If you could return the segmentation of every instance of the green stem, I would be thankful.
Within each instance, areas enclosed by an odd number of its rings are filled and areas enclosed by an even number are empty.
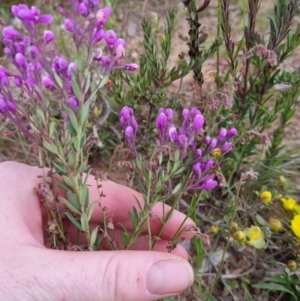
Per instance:
[[[215,277],[206,299],[206,301],[209,301],[211,297],[213,291],[220,276],[224,265],[226,253],[231,243],[229,237],[228,239],[223,252],[221,261],[220,266],[217,273],[216,277]],[[235,218],[237,211],[238,205],[238,201],[242,184],[242,180],[240,180],[237,190],[235,200],[235,204],[233,212],[230,219],[229,220],[229,233],[231,233],[233,229],[233,222]]]

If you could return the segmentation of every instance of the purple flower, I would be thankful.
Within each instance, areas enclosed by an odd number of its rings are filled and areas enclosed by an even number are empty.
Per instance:
[[[125,130],[125,135],[127,139],[131,139],[134,135],[134,130],[132,126],[127,126],[127,128]]]
[[[204,122],[204,116],[203,118],[202,114],[199,114],[195,116],[193,123],[194,131],[198,132],[203,126]]]
[[[29,52],[31,56],[32,59],[36,59],[38,55],[39,51],[37,47],[33,45],[34,46],[32,46],[29,48]]]
[[[102,56],[100,59],[100,65],[101,67],[105,67],[105,68],[109,66],[111,62],[111,59],[107,56]]]
[[[44,33],[44,45],[46,45],[53,41],[55,37],[54,33],[52,31],[46,30]]]
[[[178,140],[177,130],[176,130],[175,126],[171,125],[173,126],[170,126],[168,133],[170,138],[172,142],[177,142]]]
[[[120,44],[121,45],[118,45],[115,51],[115,60],[117,61],[121,59],[125,56],[125,51],[124,47]]]
[[[219,133],[218,137],[219,141],[224,141],[227,135],[227,130],[225,128],[221,128],[219,131]]]
[[[168,120],[168,121],[172,121],[174,114],[173,110],[169,108],[166,109],[166,113]]]
[[[105,31],[101,29],[97,31],[96,29],[93,36],[93,44],[95,44],[102,40],[105,34]]]
[[[89,14],[88,8],[87,7],[84,3],[80,3],[79,7],[78,5],[78,10],[83,17],[87,17]]]
[[[21,53],[17,53],[15,56],[15,61],[19,67],[23,67],[25,65],[26,61],[24,55]]]
[[[232,128],[228,130],[227,134],[227,138],[231,138],[237,135],[237,130],[234,128]]]
[[[100,9],[98,10],[96,14],[97,26],[105,25],[107,23],[109,16],[110,18],[111,13],[111,9],[108,7],[104,7],[106,8]]]
[[[14,84],[18,87],[20,88],[22,85],[22,81],[20,77],[18,76],[14,76],[13,79]]]
[[[17,31],[12,27],[11,26],[3,28],[2,32],[3,38],[5,38],[11,40],[20,39],[21,37],[21,36],[18,31]]]
[[[113,48],[117,40],[117,36],[115,32],[113,30],[109,30],[107,31],[106,31],[104,35],[104,39],[107,45],[110,49]]]
[[[3,86],[8,86],[9,84],[8,78],[7,77],[5,73],[1,71],[0,72],[0,84]]]
[[[69,19],[65,19],[64,22],[64,26],[66,30],[72,33],[74,33],[74,23],[73,21]]]
[[[129,72],[133,73],[134,72],[138,71],[139,69],[139,65],[135,64],[131,63],[133,64],[127,64],[122,67],[123,70]]]
[[[78,106],[78,100],[74,97],[70,97],[67,102],[72,109],[76,109]]]
[[[44,15],[40,16],[37,20],[38,23],[47,24],[48,24],[52,23],[53,19],[53,16],[51,15]]]
[[[43,84],[45,88],[50,89],[56,89],[56,86],[54,82],[50,76],[48,75],[46,75],[42,77],[42,84]]]
[[[230,142],[226,143],[222,146],[221,151],[222,152],[227,152],[232,150],[233,148],[232,144],[233,143]]]
[[[204,181],[201,187],[201,189],[206,190],[210,190],[215,188],[218,184],[218,182],[213,180],[213,176],[208,176]]]

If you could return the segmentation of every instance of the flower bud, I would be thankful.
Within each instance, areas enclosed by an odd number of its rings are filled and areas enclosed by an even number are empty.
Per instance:
[[[123,46],[122,45],[118,45],[115,51],[115,57],[116,61],[121,60],[125,55],[125,50]]]
[[[95,32],[94,33],[93,38],[93,42],[94,44],[97,43],[103,39],[105,32],[105,31],[101,29]]]
[[[177,130],[176,130],[175,126],[170,126],[168,133],[170,138],[172,142],[177,142],[178,140]]]
[[[222,146],[221,151],[223,153],[230,151],[233,149],[232,144],[233,143],[229,142],[227,143],[226,143]]]
[[[68,103],[69,105],[72,109],[76,109],[78,106],[78,102],[76,98],[75,97],[71,97],[68,99]]]
[[[44,45],[46,45],[53,41],[55,37],[54,33],[52,31],[46,30],[44,33]]]
[[[232,128],[228,130],[227,134],[227,138],[229,138],[233,137],[237,135],[237,130],[234,128]]]
[[[22,85],[22,81],[20,77],[18,76],[14,76],[13,79],[14,84],[18,87],[20,88]]]
[[[107,23],[109,16],[110,18],[111,13],[111,9],[108,7],[104,7],[106,8],[100,9],[98,10],[96,14],[97,25],[99,26],[100,25],[105,25]]]
[[[211,137],[210,136],[206,136],[203,141],[206,145],[209,145],[211,141]]]
[[[272,200],[272,195],[270,191],[264,191],[260,193],[260,200],[265,203],[267,204],[271,202]]]
[[[21,67],[25,65],[26,61],[24,56],[22,55],[24,54],[18,53],[15,55],[15,60],[19,67]]]
[[[110,58],[106,56],[102,56],[100,59],[100,65],[103,67],[108,67],[111,61],[111,60]]]
[[[272,216],[269,220],[270,230],[276,233],[281,232],[283,230],[283,226],[280,220],[275,218],[272,218]]]
[[[166,127],[167,123],[167,117],[165,113],[160,113],[157,119],[156,120],[156,125],[158,129],[164,129],[162,128]]]
[[[225,128],[221,128],[219,131],[218,139],[221,141],[224,141],[227,135],[227,130]]]
[[[209,230],[210,233],[214,236],[215,236],[220,232],[220,228],[218,226],[214,225],[212,225]]]
[[[172,121],[174,114],[173,110],[169,108],[167,108],[166,111],[166,113],[168,121]]]
[[[246,242],[246,235],[244,231],[240,230],[239,230],[235,232],[234,235],[234,239],[239,242],[242,243]]]
[[[190,111],[187,109],[183,109],[182,116],[183,114],[184,119],[188,119],[190,115]]]
[[[68,31],[72,33],[74,32],[74,25],[73,21],[69,19],[65,19],[64,24],[64,28]]]
[[[20,39],[21,37],[21,36],[18,31],[17,31],[12,27],[11,26],[3,28],[2,33],[3,38],[5,38],[11,40]]]
[[[39,17],[37,21],[39,23],[45,24],[49,24],[52,23],[53,19],[53,16],[49,15],[43,15]]]
[[[121,109],[120,114],[121,116],[127,119],[128,118],[132,116],[133,115],[133,111],[132,108],[128,107],[129,106],[125,106]]]
[[[216,148],[217,143],[217,139],[216,138],[212,138],[209,144],[209,149],[212,150]]]
[[[139,65],[133,63],[131,64],[127,64],[123,66],[123,70],[131,73],[135,72],[139,70]]]
[[[193,127],[195,131],[199,131],[203,126],[204,122],[204,117],[200,114],[199,114],[195,116],[193,123]]]
[[[125,131],[125,135],[127,139],[131,139],[133,137],[134,133],[134,128],[133,130],[132,126],[128,126]]]
[[[50,76],[48,75],[44,76],[42,78],[42,84],[43,84],[45,88],[50,89],[56,89],[56,86],[54,82]]]
[[[80,3],[80,5],[78,7],[78,11],[83,17],[87,17],[89,14],[89,13],[88,9],[84,3]]]
[[[220,148],[215,148],[214,150],[213,148],[212,155],[216,158],[217,158],[221,157],[222,153]]]
[[[196,152],[196,156],[197,158],[201,158],[202,156],[202,150],[201,149],[197,149]]]
[[[37,47],[33,45],[33,47],[32,45],[29,49],[29,52],[31,56],[31,58],[35,59],[36,58],[37,58],[39,52]]]
[[[294,260],[290,260],[287,262],[287,266],[291,271],[295,271],[297,268],[298,267],[296,262]]]
[[[111,48],[115,45],[117,39],[117,35],[114,30],[110,30],[106,31],[104,35],[104,39],[108,47]]]
[[[214,180],[213,181],[213,176],[208,176],[204,181],[204,182],[201,187],[201,189],[206,190],[210,190],[215,188],[218,184],[218,182]]]

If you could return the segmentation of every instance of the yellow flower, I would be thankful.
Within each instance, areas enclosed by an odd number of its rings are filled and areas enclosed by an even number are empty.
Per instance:
[[[245,228],[244,231],[247,237],[246,243],[250,246],[252,246],[258,249],[264,248],[264,247],[266,243],[264,239],[264,234],[258,226],[255,226],[253,225],[249,228]]]
[[[292,271],[296,270],[297,268],[297,263],[293,260],[289,260],[287,263],[287,267]]]
[[[294,205],[293,209],[296,215],[300,215],[300,205],[299,204],[295,204],[297,205]]]
[[[270,191],[264,191],[260,193],[260,200],[265,203],[267,204],[271,202],[272,200],[272,195]]]
[[[216,158],[217,158],[221,157],[222,153],[220,148],[215,148],[214,150],[213,148],[212,155]]]
[[[295,235],[299,238],[300,238],[300,215],[296,215],[291,222],[291,227]]]
[[[234,239],[238,241],[239,242],[244,243],[246,240],[246,235],[244,231],[240,230],[239,230],[235,232],[234,235]]]
[[[220,230],[218,226],[213,225],[213,226],[210,227],[210,233],[213,235],[217,235],[219,231]]]
[[[269,220],[269,223],[271,231],[272,231],[276,233],[280,232],[284,229],[283,228],[281,221],[277,219],[271,217]]]
[[[283,205],[283,208],[287,211],[292,211],[294,207],[297,203],[295,202],[297,201],[292,198],[285,198],[284,197],[280,198],[280,199]]]

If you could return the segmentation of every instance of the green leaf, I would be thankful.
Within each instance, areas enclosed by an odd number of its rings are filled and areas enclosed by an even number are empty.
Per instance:
[[[262,216],[258,214],[257,215],[256,213],[255,218],[260,225],[260,226],[267,227],[268,225],[268,224]]]
[[[88,207],[89,203],[89,190],[86,186],[82,186],[84,187],[81,187],[80,195],[81,199],[81,202],[83,202],[85,209]]]
[[[83,231],[87,231],[88,227],[89,227],[88,222],[87,215],[84,211],[82,214],[81,212],[80,223],[81,221],[81,226],[83,230]]]
[[[182,183],[178,183],[175,187],[172,192],[172,194],[176,194],[181,188],[182,187]]]
[[[265,289],[271,291],[279,291],[283,292],[288,293],[291,295],[297,300],[297,296],[289,289],[285,286],[281,285],[277,283],[262,283],[253,285],[252,286],[256,288]]]
[[[99,230],[99,226],[96,227],[92,230],[89,244],[91,247],[94,246],[95,242],[96,242],[97,236]]]
[[[72,77],[71,81],[72,85],[72,89],[76,98],[80,101],[82,101],[82,93],[80,88],[75,78]]]
[[[82,229],[80,224],[76,218],[72,216],[70,212],[65,212],[65,214],[72,223],[81,231],[83,231],[83,229]]]
[[[53,144],[50,143],[45,140],[43,142],[43,147],[49,151],[54,154],[58,154],[58,152],[57,147]]]
[[[101,89],[107,82],[109,78],[109,75],[105,75],[101,81],[98,88]]]
[[[67,194],[69,202],[73,205],[72,206],[78,210],[79,213],[80,210],[80,205],[77,198],[75,194],[74,194],[70,191],[68,191]]]
[[[68,209],[77,214],[80,215],[80,212],[70,203],[71,202],[62,197],[58,197],[59,201],[61,201]]]
[[[68,176],[64,175],[62,175],[62,177],[64,181],[70,188],[74,187],[74,183]]]
[[[88,102],[85,102],[81,110],[80,115],[80,119],[81,123],[84,123],[86,120],[88,116],[89,112],[89,110],[91,102],[90,101],[86,101]]]
[[[88,222],[89,222],[91,218],[94,211],[95,207],[97,203],[95,200],[94,202],[92,202],[87,212],[87,218]]]
[[[68,115],[70,119],[70,121],[72,125],[76,132],[78,132],[78,127],[79,129],[77,118],[75,114],[72,110],[68,110]]]

